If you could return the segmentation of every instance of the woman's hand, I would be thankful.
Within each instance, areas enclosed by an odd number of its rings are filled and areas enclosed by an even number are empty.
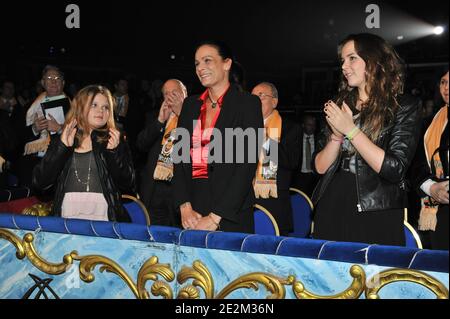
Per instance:
[[[193,210],[191,204],[189,203],[185,203],[187,204],[183,204],[180,208],[182,225],[184,229],[195,229],[197,225],[198,222],[202,217],[199,213]]]
[[[355,126],[353,119],[353,113],[344,101],[342,109],[337,106],[333,101],[329,101],[325,106],[324,111],[326,115],[326,119],[328,123],[332,129],[334,134],[338,137],[348,134]]]
[[[216,218],[211,216],[214,214],[210,214],[210,215],[203,217],[200,219],[199,219],[197,224],[195,228],[196,230],[215,231],[218,229],[218,226],[220,222],[220,219],[218,223],[214,218]],[[215,215],[213,216],[217,216],[218,217],[219,216]]]
[[[74,140],[77,129],[76,127],[77,123],[76,119],[73,119],[65,126],[61,135],[61,140],[64,145],[68,147],[72,147],[74,143]]]
[[[445,182],[441,182],[433,184],[430,189],[430,194],[434,200],[441,204],[449,204],[449,198],[448,187],[449,181],[443,181]]]
[[[333,135],[338,139],[342,139],[343,138],[343,134],[340,133],[330,122],[328,118],[328,116],[326,116],[326,120],[328,125],[331,130]],[[324,111],[326,114],[325,110],[329,107],[329,102],[327,102],[324,106]]]
[[[111,150],[116,149],[120,142],[120,133],[117,129],[113,128],[110,128],[109,131],[109,137],[107,147],[108,150]]]

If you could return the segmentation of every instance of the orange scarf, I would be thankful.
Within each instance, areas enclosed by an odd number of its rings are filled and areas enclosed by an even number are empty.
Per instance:
[[[435,151],[439,148],[442,133],[445,129],[448,122],[448,106],[444,106],[436,115],[426,132],[424,138],[425,153],[429,167],[431,168],[431,164],[433,163],[436,170],[435,177],[442,179],[444,174],[443,167],[439,153]],[[435,230],[437,223],[437,219],[436,214],[438,210],[438,204],[431,203],[428,196],[421,199],[421,208],[419,220],[419,230]]]
[[[44,117],[43,109],[42,108],[41,103],[45,102],[52,101],[67,97],[64,92],[60,95],[52,97],[47,97],[47,92],[42,92],[35,100],[32,104],[27,111],[26,118],[26,126],[30,126],[34,124],[35,116]],[[41,152],[45,153],[51,141],[49,132],[46,129],[40,132],[39,139],[29,142],[25,145],[24,150],[24,155],[36,154]]]
[[[277,172],[278,168],[276,164],[270,160],[265,161],[266,156],[266,152],[263,147],[260,155],[255,178],[253,184],[255,194],[256,198],[262,198],[266,199],[270,197],[278,198],[277,191]],[[265,123],[265,144],[270,139],[279,143],[281,135],[282,119],[277,110],[274,110]]]
[[[172,112],[167,122],[165,130],[161,144],[162,148],[161,152],[158,158],[157,164],[155,170],[152,177],[156,180],[167,181],[171,181],[173,174],[173,161],[171,156],[173,149],[173,145],[175,138],[175,130],[177,126],[178,121],[178,117]]]

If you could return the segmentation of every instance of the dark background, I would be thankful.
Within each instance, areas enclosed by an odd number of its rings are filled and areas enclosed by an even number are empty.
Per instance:
[[[204,39],[223,39],[233,48],[236,58],[245,68],[249,88],[260,81],[272,81],[279,87],[282,105],[302,104],[309,107],[318,105],[336,91],[339,71],[336,49],[337,43],[350,33],[369,32],[381,35],[394,45],[409,67],[408,87],[421,87],[425,94],[431,94],[437,66],[448,61],[448,0],[431,0],[414,3],[403,1],[323,1],[266,0],[192,1],[140,1],[131,0],[118,2],[104,1],[2,1],[0,22],[1,38],[0,78],[12,78],[18,85],[31,86],[39,79],[42,67],[47,64],[56,64],[66,72],[66,83],[76,82],[81,85],[98,82],[111,82],[120,75],[126,75],[135,88],[143,78],[150,80],[176,77],[186,82],[193,93],[197,93],[200,89],[194,70],[193,57],[196,43]],[[381,12],[381,29],[366,29],[366,6],[371,3],[379,4]],[[67,29],[65,7],[71,3],[79,5],[81,13],[81,29]],[[446,29],[442,36],[426,35],[432,25],[443,25]],[[404,40],[397,40],[398,35],[404,35]]]

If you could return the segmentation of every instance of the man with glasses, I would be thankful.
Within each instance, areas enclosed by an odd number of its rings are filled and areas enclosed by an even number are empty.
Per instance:
[[[41,104],[52,100],[56,100],[61,98],[65,98],[65,94],[63,93],[64,83],[64,74],[55,66],[48,65],[43,69],[41,83],[45,91],[39,96],[36,99],[27,112],[26,125],[31,126],[34,136],[42,135],[43,131],[48,131],[52,133],[60,132],[63,123],[58,123],[54,118],[46,119],[42,111]]]
[[[49,141],[50,135],[60,133],[64,123],[58,123],[56,119],[52,116],[45,117],[41,104],[67,98],[63,91],[65,82],[63,73],[57,66],[47,65],[42,72],[41,83],[45,91],[37,97],[28,110],[26,116],[26,125],[27,129],[25,133],[27,142],[25,146],[24,155],[20,160],[19,169],[19,180],[22,185],[31,185],[31,177],[33,168],[45,154]]]
[[[300,129],[299,125],[281,117],[276,108],[278,104],[278,91],[272,83],[264,82],[259,84],[253,89],[252,94],[257,95],[261,100],[266,136],[263,147],[254,182],[255,197],[257,198],[256,203],[267,209],[274,217],[279,227],[280,235],[287,235],[292,229],[293,225],[289,189],[293,171],[297,169],[299,158],[300,143],[299,141]],[[276,154],[272,153],[277,150]]]

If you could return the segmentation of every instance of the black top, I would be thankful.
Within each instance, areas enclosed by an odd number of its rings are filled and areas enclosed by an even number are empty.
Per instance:
[[[80,153],[74,152],[73,155],[71,164],[64,187],[64,192],[81,192],[102,193],[101,182],[100,183],[98,168],[95,162],[95,159],[92,151],[85,153]]]

